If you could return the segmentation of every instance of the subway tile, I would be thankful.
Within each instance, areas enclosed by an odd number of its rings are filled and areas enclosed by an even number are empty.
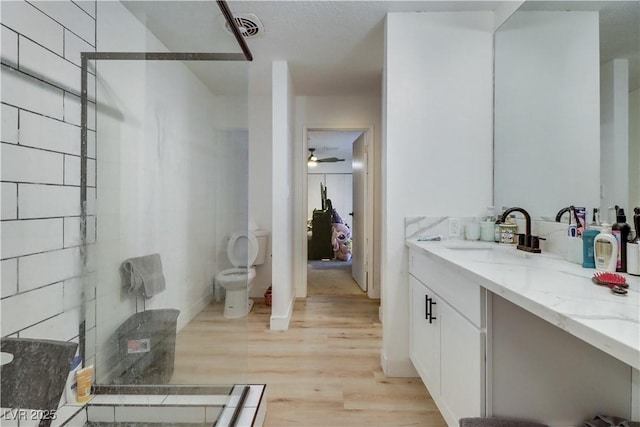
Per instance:
[[[86,302],[85,316],[86,326],[87,329],[96,328],[96,300],[94,299]]]
[[[63,308],[65,311],[70,309],[77,308],[81,306],[83,302],[83,281],[82,277],[75,277],[70,279],[64,280],[63,285],[63,291],[64,295],[63,302]]]
[[[96,102],[96,78],[94,74],[89,73],[87,79],[87,88],[88,100],[94,103]]]
[[[48,116],[59,119],[63,119],[63,92],[62,90],[23,73],[3,66],[2,71],[1,88],[2,92],[3,102]]]
[[[3,181],[11,181],[37,183],[63,184],[63,158],[62,154],[54,153],[16,145],[2,143],[0,148],[2,156],[2,166],[1,177]]]
[[[205,411],[204,407],[150,407],[128,406],[115,407],[115,412],[116,422],[125,422],[172,423],[203,423],[205,419]]]
[[[91,130],[96,130],[96,112],[95,103],[90,101],[87,104],[87,128]]]
[[[31,1],[32,4],[46,14],[85,40],[92,45],[95,45],[95,29],[96,21],[77,5],[69,0],[64,1]]]
[[[10,66],[17,67],[18,61],[18,35],[13,31],[3,26],[2,26],[0,35],[1,39],[1,50],[0,55],[2,63]]]
[[[96,0],[72,0],[73,2],[81,8],[87,13],[91,16],[95,18],[96,16]]]
[[[95,327],[91,328],[87,328],[85,331],[85,357],[89,358],[95,356],[96,342],[96,328]],[[84,365],[87,366],[89,365]]]
[[[66,248],[81,245],[81,231],[80,227],[81,223],[81,217],[65,217],[64,220],[64,247]]]
[[[3,298],[13,295],[17,292],[17,282],[18,278],[17,267],[18,262],[16,258],[12,258],[1,262],[1,292],[0,297]]]
[[[80,187],[57,186],[33,184],[19,184],[18,189],[19,198],[18,202],[19,218],[23,219],[42,218],[72,216],[78,216],[81,214],[80,191]]]
[[[53,285],[41,288],[28,292],[15,295],[0,301],[1,309],[1,325],[0,327],[2,336],[8,335],[61,313],[63,308],[63,292],[62,283],[58,283]]]
[[[53,251],[27,256],[20,258],[18,271],[19,285],[20,292],[22,292],[55,282],[59,282],[68,279],[79,276],[82,270],[80,255],[80,247]]]
[[[2,104],[0,114],[1,114],[0,137],[2,142],[14,143],[18,143],[18,110],[17,108]]]
[[[115,408],[112,406],[105,406],[87,405],[87,415],[88,421],[93,422],[115,422]]]
[[[94,188],[87,188],[87,215],[96,215],[96,189]]]
[[[79,37],[70,31],[66,29],[64,31],[64,57],[68,60],[81,67],[81,52],[91,52],[95,51],[95,48]]]
[[[2,23],[13,30],[41,44],[51,50],[61,55],[63,54],[63,27],[54,21],[30,4],[23,0],[19,1],[1,1],[2,13]]]
[[[138,405],[143,406],[156,405],[160,405],[167,395],[128,395],[102,394],[94,397],[91,402],[92,404],[121,406],[122,405]]]
[[[206,406],[205,409],[205,422],[208,423],[215,423],[220,415],[224,407],[220,406]],[[223,425],[225,424],[220,424]]]
[[[86,233],[86,243],[91,244],[96,242],[96,217],[94,216],[89,216],[87,217],[86,228],[87,226]]]
[[[226,396],[218,395],[168,395],[164,401],[163,400],[163,405],[180,405],[203,406],[210,406],[217,405],[221,406],[225,404]]]
[[[66,60],[62,57],[27,39],[21,38],[19,46],[19,53],[20,57],[19,70],[42,79],[59,88],[72,91],[77,94],[80,94],[80,68],[76,65]]]
[[[32,113],[22,111],[20,114],[20,144],[23,145],[71,154],[79,156],[81,153],[80,147],[81,143],[81,130],[79,127]]]
[[[65,91],[64,98],[64,121],[81,127],[81,108],[80,97]]]
[[[84,426],[87,421],[87,415],[86,410],[87,409],[72,405],[66,405],[58,409],[57,414],[56,420],[53,420],[50,427],[77,427]]]
[[[13,219],[17,219],[17,184],[13,183],[1,183],[1,200],[2,204],[1,209],[1,219],[4,220]]]
[[[79,327],[81,320],[81,312],[79,307],[62,313],[25,329],[20,332],[20,338],[49,339],[63,341],[68,341],[79,335]]]
[[[87,134],[87,157],[95,159],[96,157],[96,135],[95,131],[88,131]]]
[[[96,185],[96,161],[92,159],[88,159],[87,162],[87,186],[90,187],[95,187]]]
[[[77,156],[64,155],[64,185],[72,185],[79,186],[81,183],[81,158]]]
[[[50,219],[19,221],[4,221],[0,224],[2,235],[1,243],[2,255],[3,259],[59,249],[63,248],[63,221],[60,217],[59,219]]]

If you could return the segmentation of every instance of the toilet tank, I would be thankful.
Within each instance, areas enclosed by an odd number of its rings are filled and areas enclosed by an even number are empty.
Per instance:
[[[251,233],[253,233],[257,239],[258,243],[258,253],[255,261],[253,265],[261,265],[265,262],[268,244],[268,240],[269,232],[265,230],[252,230]]]

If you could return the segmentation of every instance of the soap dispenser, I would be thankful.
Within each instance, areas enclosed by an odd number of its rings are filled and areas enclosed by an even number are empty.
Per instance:
[[[618,241],[611,233],[611,226],[607,223],[602,223],[602,232],[594,237],[594,250],[595,266],[597,270],[615,272],[617,263]]]

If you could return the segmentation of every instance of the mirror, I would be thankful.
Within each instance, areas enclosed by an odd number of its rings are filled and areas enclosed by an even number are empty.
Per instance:
[[[569,205],[586,206],[590,214],[594,207],[600,207],[603,219],[607,218],[607,208],[616,204],[624,207],[627,214],[636,206],[640,206],[640,167],[639,128],[640,71],[639,63],[640,39],[640,1],[527,1],[495,32],[494,193],[494,205],[499,206],[520,206],[528,210],[533,217],[553,220],[558,210]]]

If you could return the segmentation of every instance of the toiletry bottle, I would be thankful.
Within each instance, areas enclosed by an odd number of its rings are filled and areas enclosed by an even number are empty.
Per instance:
[[[630,226],[626,222],[626,216],[623,208],[619,208],[617,211],[616,223],[612,225],[612,233],[618,241],[618,247],[616,271],[621,272],[627,272],[627,242],[628,242],[631,230]]]
[[[615,272],[616,270],[617,259],[618,241],[611,233],[611,229],[610,225],[606,223],[602,223],[602,229],[600,233],[594,237],[594,253],[595,267],[597,270]]]
[[[82,365],[82,356],[75,356],[70,365],[70,371],[67,380],[65,390],[65,396],[67,404],[77,404],[77,397],[76,393],[77,389],[77,380],[76,376],[77,372],[81,369]]]
[[[600,230],[590,226],[585,230],[582,237],[583,251],[583,255],[582,268],[595,268],[594,245],[594,240],[596,236],[600,233]]]

